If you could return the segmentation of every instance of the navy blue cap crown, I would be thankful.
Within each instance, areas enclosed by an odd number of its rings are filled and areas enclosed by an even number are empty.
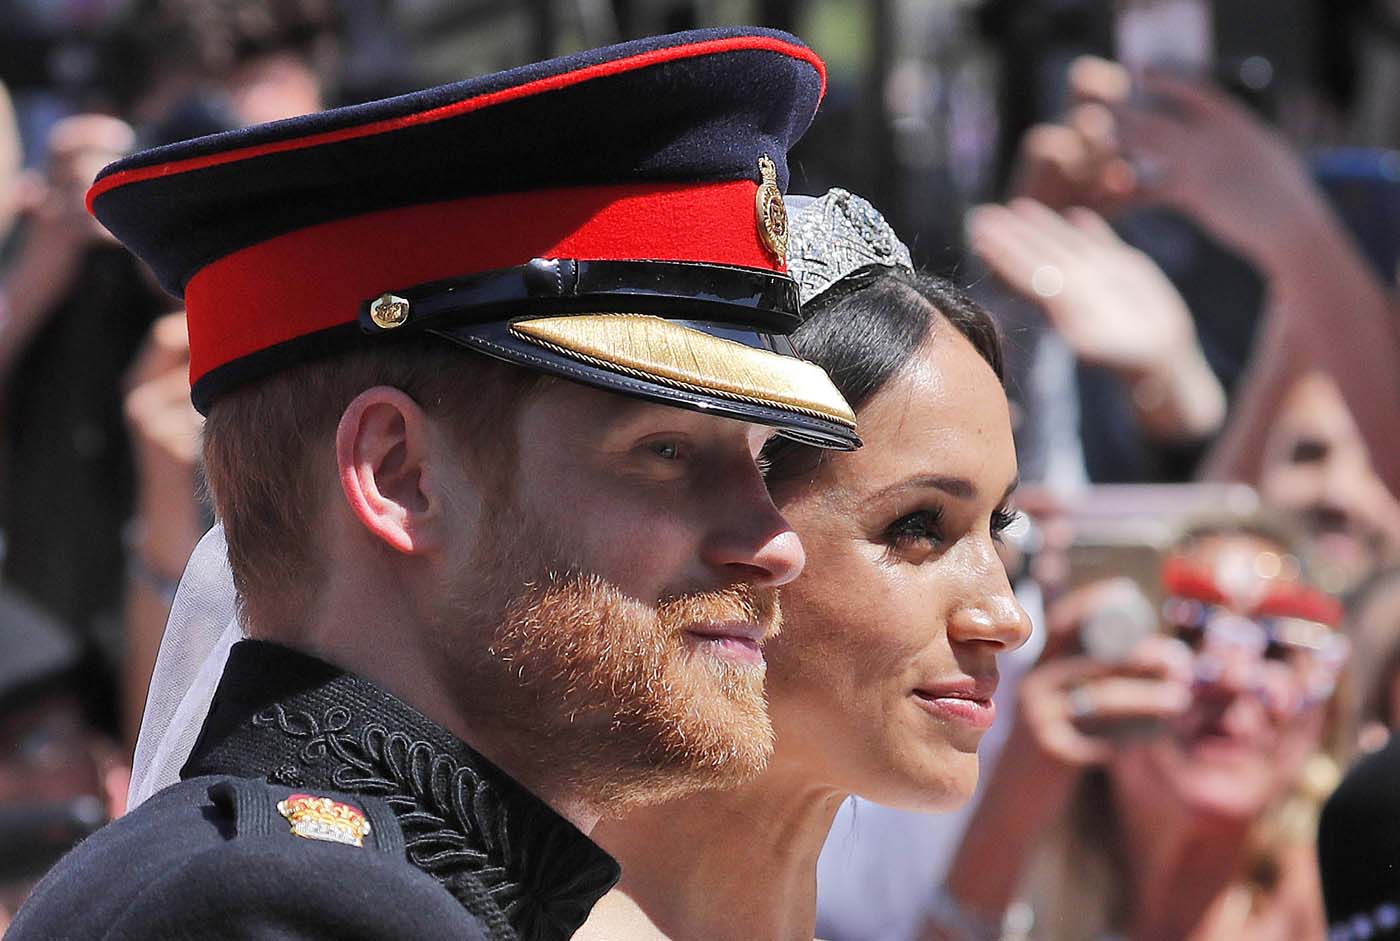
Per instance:
[[[325,221],[401,206],[466,197],[561,187],[668,181],[699,182],[758,178],[754,158],[763,153],[773,160],[779,187],[787,189],[787,150],[807,129],[825,88],[821,61],[794,37],[775,29],[727,28],[692,31],[632,41],[390,98],[154,148],[113,163],[100,173],[88,199],[93,214],[151,267],[165,288],[178,295],[199,268],[244,246]],[[511,98],[512,91],[541,84],[537,93]],[[651,60],[652,64],[611,71],[607,67]]]
[[[798,324],[798,292],[786,272],[786,152],[809,125],[824,91],[825,67],[811,50],[786,33],[760,29],[714,29],[639,40],[380,101],[188,141],[136,154],[103,170],[88,194],[92,212],[187,302],[194,402],[203,411],[224,389],[316,356],[426,331],[492,356],[616,391],[776,426],[839,447],[854,446],[854,416],[824,374],[798,368],[784,336]],[[642,314],[665,323],[609,319]],[[572,316],[567,328],[539,320]]]

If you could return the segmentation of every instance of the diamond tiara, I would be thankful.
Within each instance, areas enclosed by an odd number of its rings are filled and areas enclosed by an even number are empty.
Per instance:
[[[789,219],[788,270],[799,286],[802,305],[808,304],[832,286],[856,271],[871,266],[882,266],[913,271],[910,253],[878,211],[865,199],[841,188],[833,188],[820,197],[790,196],[787,201]]]

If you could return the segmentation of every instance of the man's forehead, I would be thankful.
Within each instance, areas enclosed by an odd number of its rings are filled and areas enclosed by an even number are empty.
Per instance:
[[[768,426],[744,422],[699,411],[651,402],[566,381],[552,381],[543,386],[533,400],[537,420],[560,424],[560,434],[608,436],[671,431],[740,437],[763,442],[777,432]]]

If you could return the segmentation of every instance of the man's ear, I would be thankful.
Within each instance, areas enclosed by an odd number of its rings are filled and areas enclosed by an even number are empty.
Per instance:
[[[438,548],[437,530],[432,524],[434,515],[440,512],[443,495],[435,491],[437,483],[429,472],[434,445],[434,430],[424,411],[404,391],[388,386],[378,386],[362,392],[345,408],[337,429],[336,446],[339,479],[349,507],[361,524],[386,544],[404,554],[420,554]]]

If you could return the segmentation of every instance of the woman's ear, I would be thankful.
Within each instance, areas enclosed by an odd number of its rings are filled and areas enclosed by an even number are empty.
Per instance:
[[[435,444],[431,422],[418,404],[402,390],[378,385],[359,394],[344,410],[335,436],[339,480],[349,507],[363,526],[387,545],[404,554],[422,554],[438,547],[438,530],[432,525],[445,495],[435,492],[437,483],[429,472]]]

